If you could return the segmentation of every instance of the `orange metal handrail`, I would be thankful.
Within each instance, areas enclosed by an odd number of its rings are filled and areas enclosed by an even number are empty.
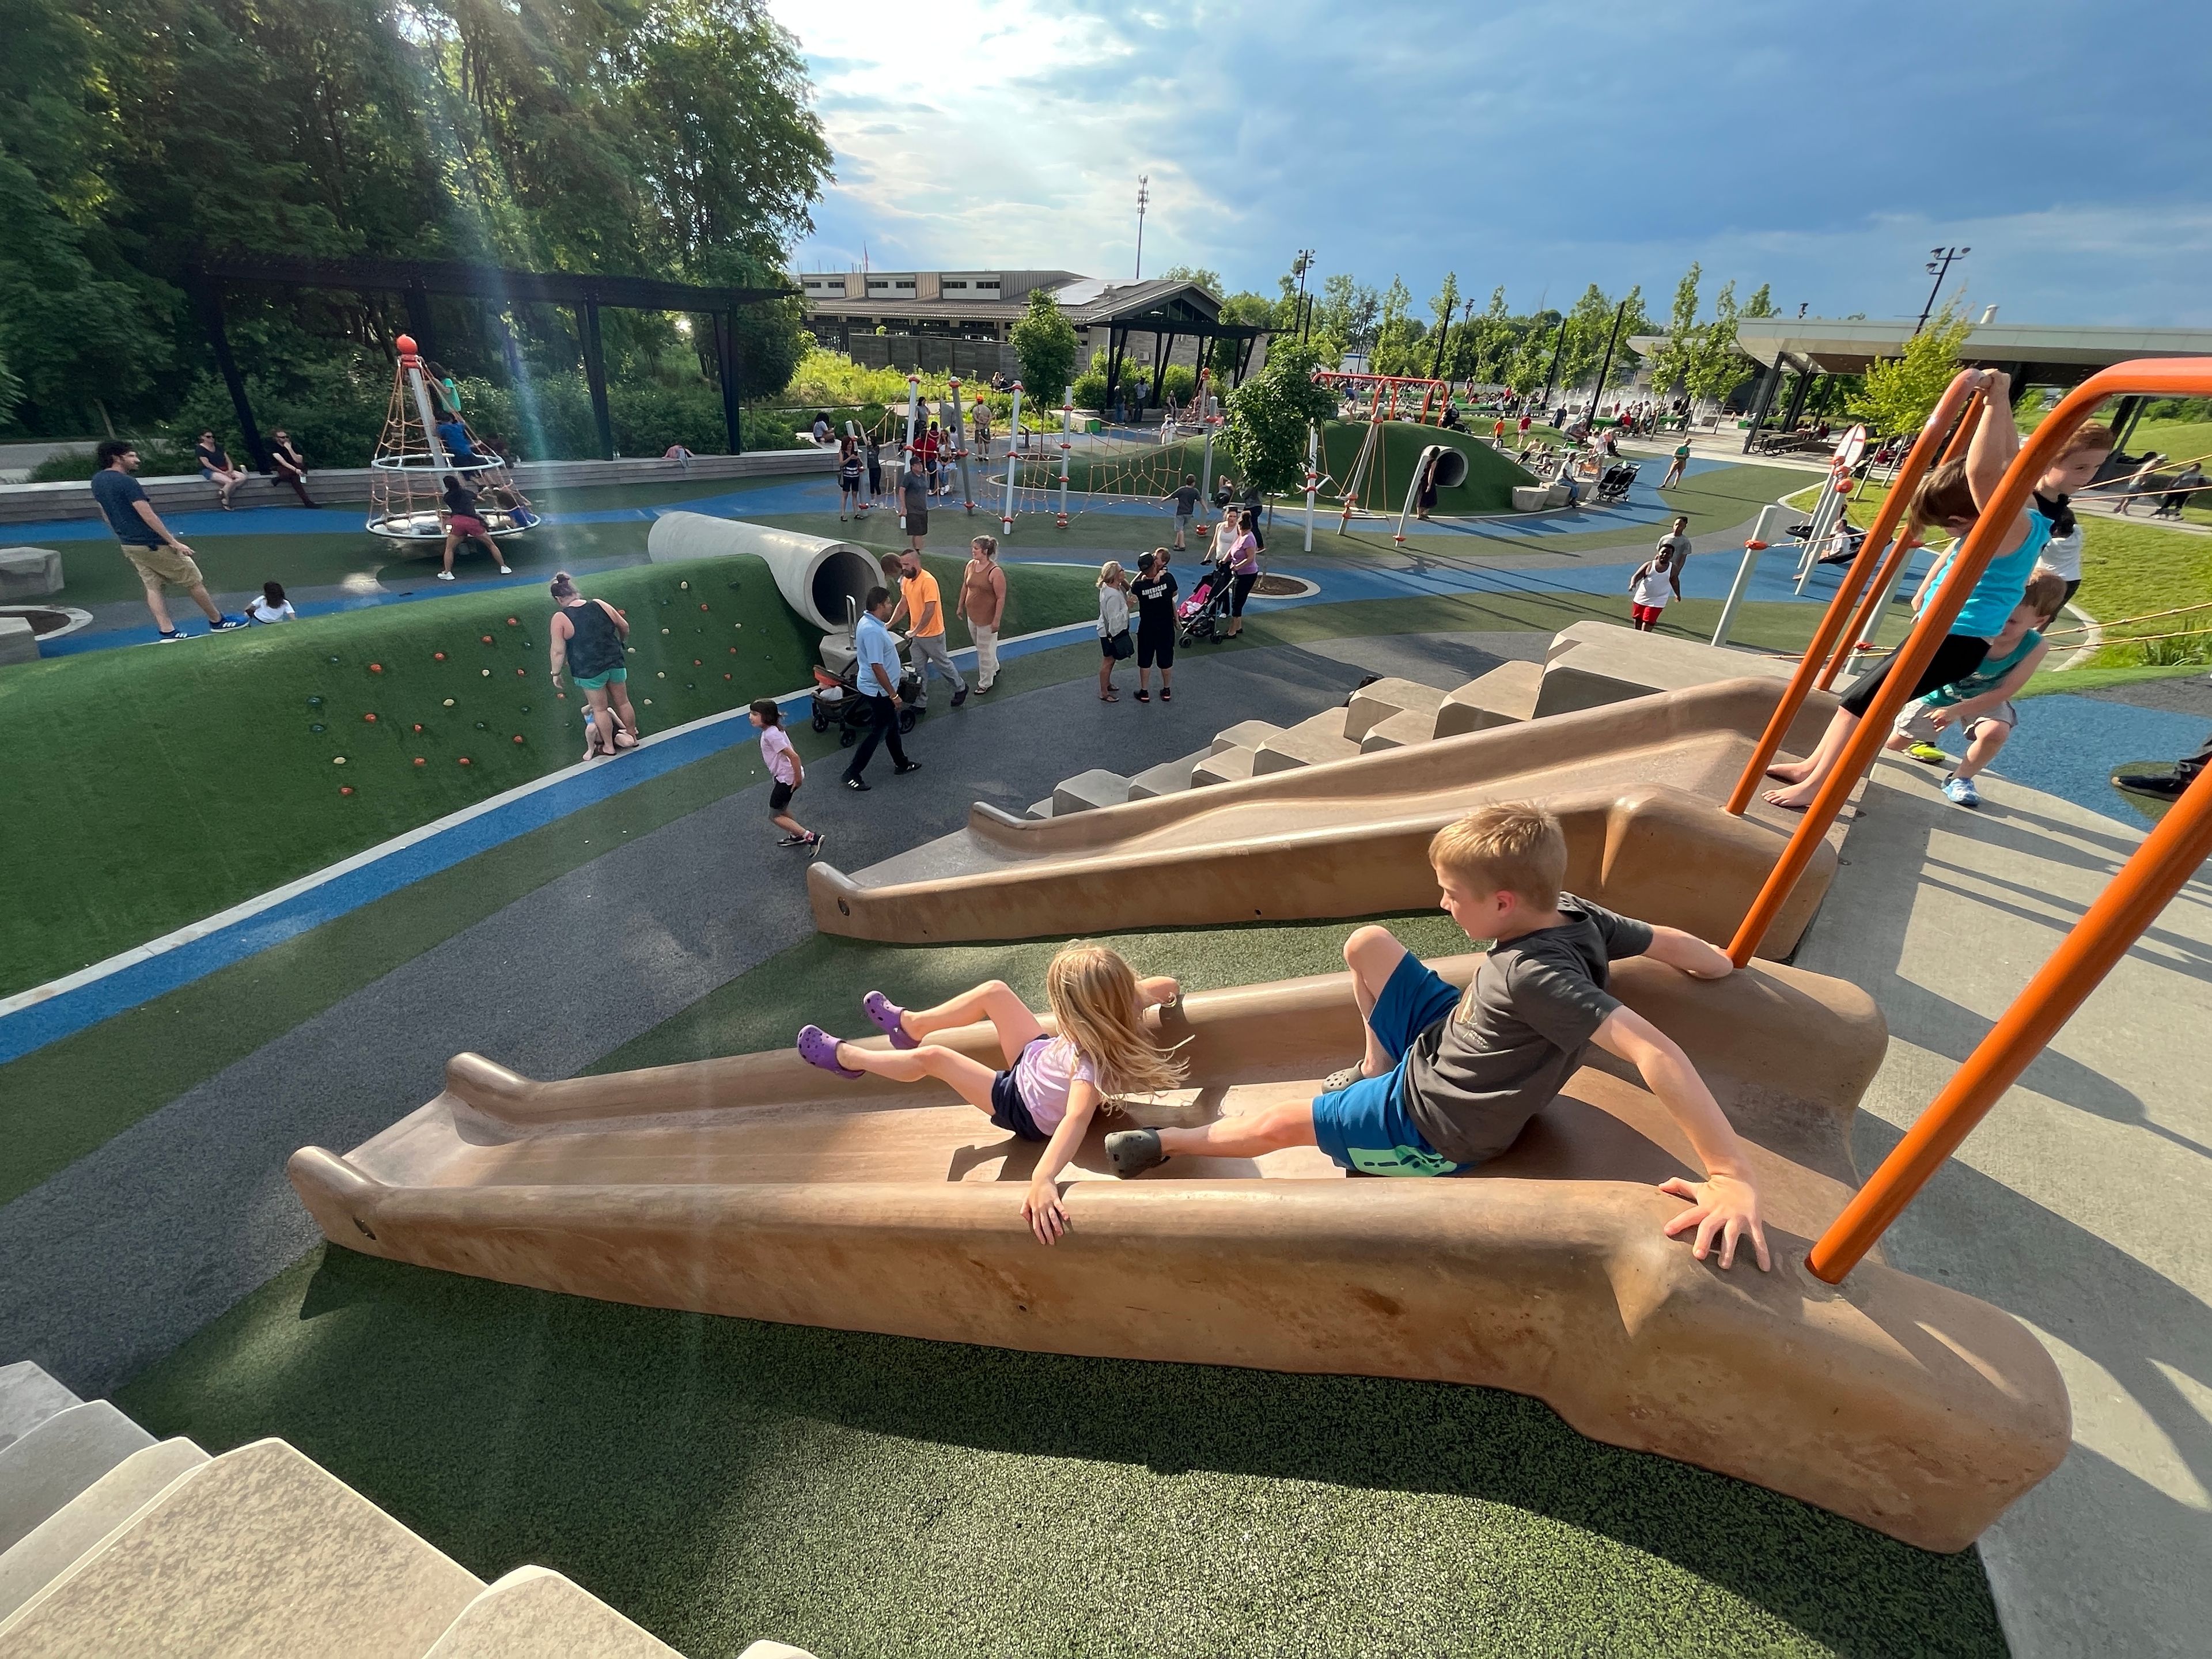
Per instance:
[[[2212,853],[2212,771],[2200,775],[2150,833],[1893,1152],[1812,1248],[1807,1263],[1814,1275],[1830,1284],[1840,1283],[2008,1087],[2013,1084]],[[2212,374],[2197,382],[2212,389]]]
[[[1849,665],[1860,641],[1871,636],[1878,612],[1914,550],[1922,544],[1917,528],[1908,528],[1899,536],[1843,634],[1818,682],[1820,690],[1830,690],[1842,671]],[[1981,393],[1976,392],[1937,464],[1941,465],[1965,454],[1986,402]],[[1901,493],[1893,483],[1892,500]]]
[[[2076,430],[2106,398],[2120,395],[2193,397],[2212,393],[2212,363],[2202,359],[2136,360],[2100,370],[2067,395],[2035,430],[2015,457],[1992,501],[1984,505],[1973,529],[1953,555],[1951,573],[1928,601],[1865,716],[1860,720],[1739,927],[1728,953],[1738,967],[1747,965],[1844,805],[1879,752],[1915,683],[1952,627],[2002,538],[2017,520],[2039,477],[2055,463]]]
[[[1741,816],[1747,810],[1759,784],[1811,690],[1851,610],[1853,602],[1897,526],[1911,492],[1931,465],[1945,430],[1981,394],[1967,390],[1967,376],[1960,375],[1948,387],[1893,480],[1888,494],[1832,599],[1723,809],[1731,815]]]

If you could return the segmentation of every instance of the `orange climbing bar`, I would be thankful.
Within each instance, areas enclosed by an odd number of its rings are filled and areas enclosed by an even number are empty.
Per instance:
[[[1843,670],[1849,665],[1859,641],[1870,636],[1876,622],[1876,613],[1893,586],[1911,552],[1921,544],[1917,531],[1908,528],[1899,536],[1865,594],[1818,681],[1819,690],[1830,690]],[[1983,395],[1976,392],[1936,465],[1943,465],[1965,454],[1984,404]],[[1898,489],[1893,482],[1892,498],[1907,492]]]
[[[2002,539],[2027,503],[2034,485],[2099,404],[2113,395],[2198,397],[2212,393],[2212,362],[2202,358],[2135,360],[2100,371],[2068,394],[2028,437],[2005,475],[1995,499],[1984,506],[1975,526],[1954,555],[1950,574],[1928,601],[1864,718],[1861,720],[1738,929],[1728,953],[1739,968],[1747,965],[1850,793],[1871,767],[1913,686],[1965,605]]]
[[[1961,376],[1948,387],[1891,484],[1889,492],[1832,600],[1724,807],[1728,813],[1740,817],[1747,810],[1765,773],[1820,674],[1829,652],[1843,632],[1862,586],[1893,534],[1913,489],[1932,465],[1946,428],[1979,393],[1968,391]]]
[[[2198,777],[2161,819],[1881,1165],[1816,1243],[1807,1258],[1810,1272],[1829,1284],[1839,1284],[2185,884],[2212,854],[2212,772]],[[2212,375],[2198,382],[2212,387]]]

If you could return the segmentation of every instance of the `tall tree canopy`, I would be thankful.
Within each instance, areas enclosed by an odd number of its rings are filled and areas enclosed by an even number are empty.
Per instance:
[[[21,382],[23,419],[46,429],[165,415],[206,362],[178,283],[191,255],[234,250],[473,259],[541,268],[643,274],[709,283],[752,283],[779,270],[830,166],[796,46],[757,0],[0,0],[0,355]],[[345,295],[247,307],[238,328],[248,369],[274,375],[383,344],[390,320]],[[611,350],[656,356],[674,343],[667,319],[611,319]],[[562,319],[515,316],[525,348],[565,368],[574,358]],[[457,325],[448,358],[479,348],[486,368],[497,360],[492,330]],[[781,337],[785,368],[795,352],[796,313],[786,307],[754,324]]]

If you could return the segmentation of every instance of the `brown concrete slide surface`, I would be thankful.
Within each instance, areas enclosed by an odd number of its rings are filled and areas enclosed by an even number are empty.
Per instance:
[[[289,1175],[327,1238],[358,1250],[446,1270],[616,1301],[1028,1350],[1488,1384],[1541,1397],[1583,1433],[1757,1481],[1933,1550],[1962,1548],[2064,1455],[2070,1425],[2066,1395],[2044,1349],[2008,1315],[1872,1260],[1837,1289],[1803,1271],[1804,1249],[1854,1188],[1848,1120],[1884,1053],[1885,1027],[1871,1000],[1850,985],[1768,963],[1708,983],[1642,959],[1617,964],[1615,990],[1683,1044],[1753,1150],[1777,1267],[1703,1265],[1660,1229],[1680,1206],[1654,1187],[1695,1167],[1688,1145],[1638,1082],[1588,1066],[1506,1155],[1471,1180],[1348,1180],[1310,1148],[1248,1161],[1179,1160],[1133,1182],[1112,1179],[1096,1130],[1066,1174],[1072,1235],[1050,1249],[1034,1241],[1018,1212],[1037,1147],[1011,1139],[939,1085],[842,1081],[780,1051],[562,1082],[533,1083],[468,1054],[450,1062],[445,1093],[344,1158],[313,1146],[294,1155]],[[1313,1093],[1316,1079],[1358,1052],[1360,1022],[1343,975],[1195,995],[1160,1017],[1168,1038],[1188,1041],[1189,1090],[1133,1114],[1141,1121],[1194,1121]],[[996,1065],[986,1027],[950,1039]],[[1437,964],[1463,983],[1476,957]]]
[[[1559,814],[1570,836],[1569,889],[1626,913],[1725,942],[1783,848],[1793,816],[1759,803],[1746,818],[1720,810],[1773,708],[1778,689],[1772,679],[1740,678],[1047,820],[1022,820],[979,803],[967,830],[850,876],[821,862],[810,870],[810,896],[822,931],[884,941],[921,942],[1053,937],[1135,927],[1362,916],[1423,908],[1437,899],[1425,847],[1436,829],[1481,803],[1537,799]],[[1809,922],[1836,867],[1833,837],[1807,872],[1763,946],[1763,955],[1786,957]],[[1835,705],[1816,692],[1790,735],[1809,747]]]

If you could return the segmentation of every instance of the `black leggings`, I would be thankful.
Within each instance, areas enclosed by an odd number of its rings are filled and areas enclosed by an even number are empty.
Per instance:
[[[1249,574],[1234,575],[1232,579],[1231,615],[1240,618],[1244,613],[1247,600],[1258,578],[1258,572]]]
[[[1953,634],[1945,635],[1915,684],[1911,696],[1912,699],[1965,678],[1978,667],[1988,653],[1989,640],[1980,636]],[[1899,657],[1894,651],[1880,667],[1859,682],[1842,700],[1842,707],[1858,718],[1864,718]]]

